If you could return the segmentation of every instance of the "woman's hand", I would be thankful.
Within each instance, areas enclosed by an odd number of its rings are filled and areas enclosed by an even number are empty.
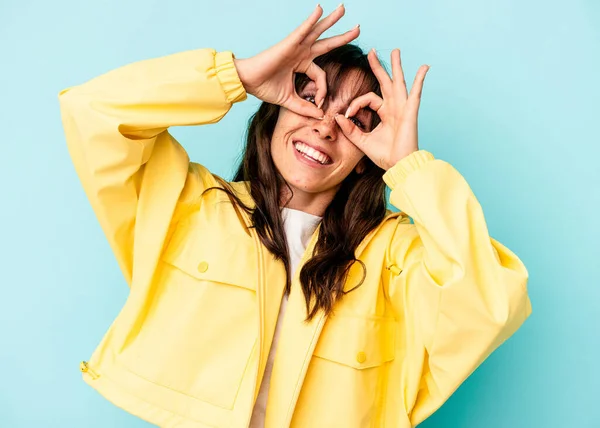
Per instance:
[[[284,107],[298,114],[318,118],[323,117],[323,112],[320,108],[327,92],[325,72],[313,62],[315,58],[335,48],[348,43],[358,37],[360,31],[358,26],[343,34],[317,41],[321,34],[334,25],[346,13],[343,5],[338,6],[330,15],[320,21],[323,11],[319,4],[316,9],[306,21],[279,43],[253,57],[246,59],[234,59],[238,74],[246,92],[264,101]],[[317,90],[314,104],[299,97],[295,90],[294,83],[294,73],[303,73],[316,83]]]
[[[352,101],[345,116],[339,114],[334,117],[345,135],[353,143],[375,163],[382,169],[387,170],[393,166],[399,161],[413,152],[418,150],[418,133],[417,118],[425,75],[429,69],[428,65],[421,66],[417,73],[409,95],[407,89],[402,68],[399,49],[394,49],[391,54],[392,70],[392,79],[379,61],[374,50],[370,51],[368,55],[369,63],[381,86],[382,98],[372,92],[359,97]],[[381,119],[381,123],[370,133],[364,133],[348,118],[353,116],[363,107],[368,107],[375,111]]]

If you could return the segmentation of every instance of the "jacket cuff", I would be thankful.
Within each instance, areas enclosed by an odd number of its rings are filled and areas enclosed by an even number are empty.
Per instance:
[[[399,185],[403,184],[407,177],[410,173],[419,169],[428,162],[435,159],[432,153],[425,150],[417,150],[399,161],[383,175],[384,182],[392,189]]]
[[[226,95],[227,99],[231,104],[245,100],[247,96],[245,89],[242,84],[234,64],[233,60],[235,57],[233,53],[229,51],[217,52],[215,58],[215,66],[217,77]]]

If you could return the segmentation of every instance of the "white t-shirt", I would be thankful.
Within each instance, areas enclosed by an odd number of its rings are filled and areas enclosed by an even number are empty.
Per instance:
[[[310,214],[297,210],[287,208],[283,208],[282,214],[290,259],[290,274],[293,276],[303,255],[313,233],[321,219],[321,217]],[[259,392],[253,411],[250,423],[248,428],[264,428],[265,417],[269,386],[279,335],[288,297],[284,295],[281,304],[277,322],[271,347],[267,361],[263,378]]]

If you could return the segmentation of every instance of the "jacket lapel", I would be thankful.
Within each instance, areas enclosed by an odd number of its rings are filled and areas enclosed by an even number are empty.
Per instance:
[[[263,374],[266,365],[279,312],[281,301],[285,288],[285,268],[282,262],[275,259],[262,244],[249,216],[245,211],[237,208],[239,216],[243,219],[247,232],[253,237],[258,257],[258,278],[257,295],[259,315],[259,339],[260,349],[258,373]],[[237,195],[245,205],[252,208],[255,206],[245,182],[230,183]],[[254,399],[256,399],[262,379],[259,374],[256,385]]]
[[[265,427],[280,427],[289,426],[295,404],[297,400],[303,380],[319,336],[324,324],[326,316],[320,311],[311,321],[306,322],[307,312],[304,297],[298,278],[300,268],[299,266],[293,279],[287,307],[284,316],[281,335],[279,339],[270,385]],[[301,267],[311,255],[317,240],[320,228],[319,226],[313,235],[300,263]]]

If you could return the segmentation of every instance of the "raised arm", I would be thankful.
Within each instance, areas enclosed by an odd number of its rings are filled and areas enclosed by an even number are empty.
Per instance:
[[[415,225],[398,223],[386,260],[391,272],[386,281],[388,297],[397,315],[405,321],[406,331],[403,346],[407,355],[402,376],[402,382],[405,410],[414,426],[421,422],[443,404],[456,389],[492,352],[518,329],[532,311],[526,288],[528,273],[524,265],[514,253],[490,237],[481,207],[464,178],[448,163],[434,158],[428,151],[420,150],[403,159],[385,174],[384,178],[392,191],[390,199],[392,203],[413,218]]]
[[[161,245],[182,189],[188,186],[188,159],[186,153],[166,129],[170,126],[195,125],[216,122],[224,116],[234,102],[244,100],[247,93],[305,116],[320,117],[324,114],[319,107],[302,98],[295,92],[294,77],[296,73],[304,73],[316,82],[318,105],[324,100],[327,92],[325,74],[312,60],[318,56],[355,39],[359,33],[358,26],[345,33],[320,40],[321,34],[333,26],[345,13],[342,5],[321,20],[323,11],[320,6],[295,30],[283,40],[255,56],[247,59],[234,59],[230,51],[218,53],[209,49],[190,51],[130,64],[93,79],[83,85],[63,90],[59,96],[66,138],[77,172],[127,280],[131,282],[136,249],[152,247],[153,257],[157,258],[156,247]],[[203,187],[217,185],[211,174],[202,167],[194,164],[192,174],[196,188],[193,194],[200,194]]]
[[[418,148],[417,119],[424,79],[429,67],[421,66],[408,94],[400,59],[400,51],[392,50],[392,78],[384,69],[373,51],[369,53],[369,62],[381,85],[382,98],[373,93],[361,96],[352,102],[345,117],[339,114],[336,118],[342,130],[354,144],[386,172],[383,178],[392,190],[390,202],[415,220],[413,225],[400,219],[387,253],[386,266],[391,274],[384,276],[384,286],[397,316],[406,326],[397,346],[403,348],[406,357],[399,387],[403,388],[404,406],[401,410],[409,415],[413,425],[418,424],[438,408],[488,355],[517,330],[532,311],[526,288],[528,276],[526,268],[515,254],[490,237],[481,207],[465,180],[449,163],[435,159],[431,153]],[[347,118],[366,105],[377,112],[382,122],[371,133],[364,133]]]
[[[200,49],[133,63],[109,72],[80,85],[60,91],[59,99],[64,129],[69,150],[79,177],[128,283],[131,283],[136,224],[141,205],[145,214],[158,208],[167,217],[174,212],[177,199],[186,179],[189,161],[184,150],[166,130],[170,126],[214,123],[221,119],[235,102],[245,99],[246,93],[237,75],[231,52],[216,52],[211,49]],[[198,174],[201,187],[203,178],[209,178],[208,172],[201,169]],[[166,233],[157,229],[156,234]]]

